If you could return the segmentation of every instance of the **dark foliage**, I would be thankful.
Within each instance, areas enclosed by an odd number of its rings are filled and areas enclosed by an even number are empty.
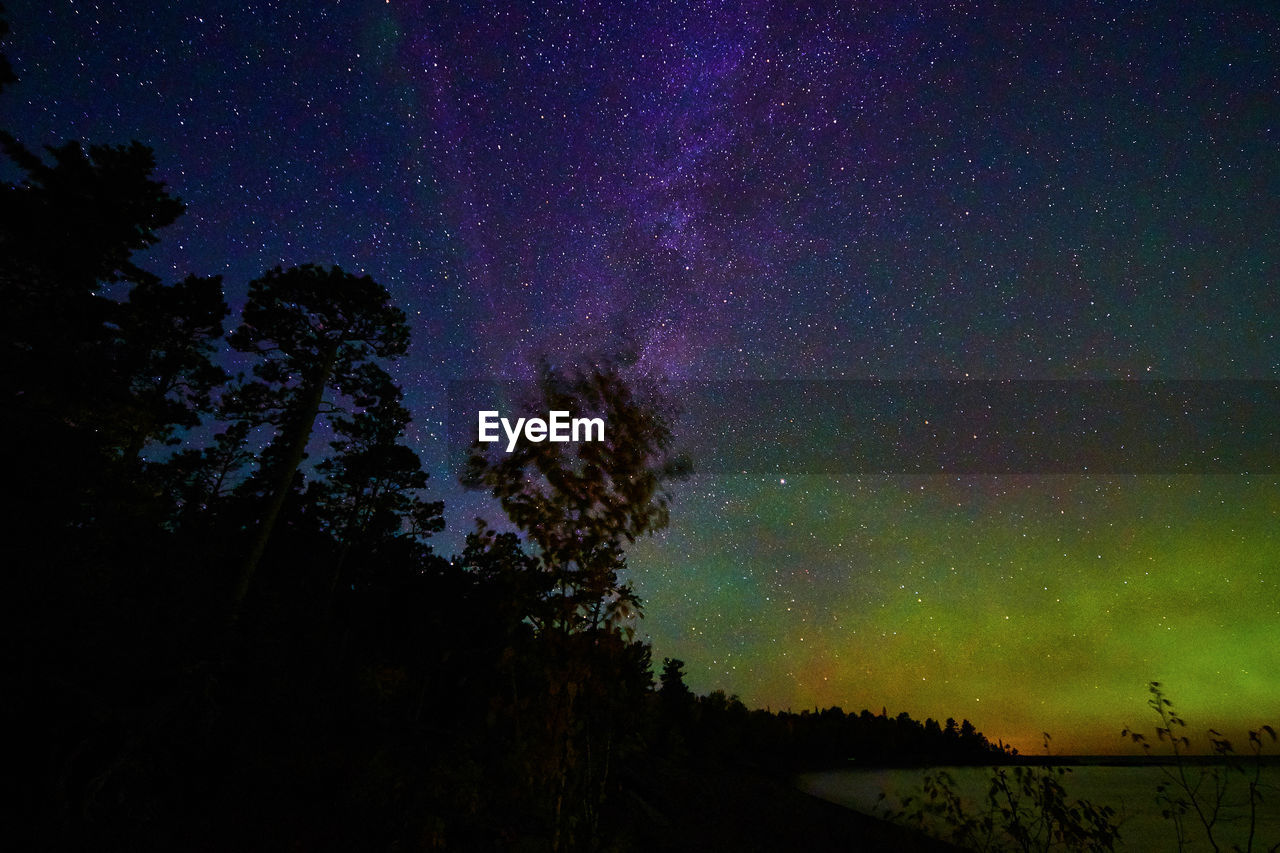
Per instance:
[[[667,660],[655,691],[649,647],[632,639],[641,604],[625,577],[625,546],[667,523],[669,480],[681,467],[666,458],[667,424],[612,364],[574,373],[544,368],[541,405],[604,413],[610,440],[599,444],[523,446],[507,459],[474,461],[471,484],[491,492],[521,535],[478,525],[460,554],[446,559],[430,547],[444,517],[415,453],[402,442],[411,416],[384,365],[408,347],[406,319],[371,278],[313,266],[269,270],[251,285],[238,329],[223,338],[228,312],[217,276],[163,284],[137,261],[184,208],[155,177],[148,148],[64,145],[36,155],[5,134],[3,149],[24,178],[0,186],[0,390],[5,408],[4,462],[14,503],[4,518],[9,674],[1,702],[15,738],[31,747],[11,766],[14,849],[257,850],[597,850],[680,837],[687,808],[643,805],[640,791],[673,774],[687,784],[697,764],[785,769],[840,757],[868,761],[983,760],[993,751],[971,727],[922,726],[904,716],[753,712],[721,692],[696,698],[684,684],[681,662]],[[331,452],[311,466],[302,464],[318,418],[328,422]],[[251,377],[229,378],[221,366],[232,348],[252,361]]]

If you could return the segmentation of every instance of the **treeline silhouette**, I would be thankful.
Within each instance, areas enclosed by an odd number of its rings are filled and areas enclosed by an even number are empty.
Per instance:
[[[668,522],[668,483],[680,473],[664,419],[614,361],[577,369],[543,363],[538,407],[604,413],[608,441],[574,446],[526,443],[510,454],[473,456],[464,483],[491,494],[517,533],[476,524],[459,555],[441,555],[430,544],[443,525],[443,505],[427,498],[427,474],[403,438],[411,417],[385,365],[407,351],[409,327],[384,288],[367,277],[313,265],[268,270],[253,283],[234,329],[218,276],[163,282],[137,259],[185,206],[154,178],[153,153],[144,146],[62,144],[38,154],[6,132],[0,139],[16,179],[0,185],[0,310],[7,491],[5,553],[9,672],[3,702],[12,735],[24,746],[9,770],[17,849],[348,850],[425,849],[499,850],[682,849],[680,835],[695,821],[659,805],[654,786],[686,784],[709,765],[781,770],[848,759],[889,763],[989,761],[1000,753],[970,726],[872,714],[754,712],[722,693],[693,697],[677,662],[668,663],[655,690],[649,647],[632,636],[641,603],[625,579],[625,546]]]
[[[694,696],[684,683],[684,661],[666,658],[659,673],[658,703],[663,725],[657,747],[667,754],[754,763],[775,772],[825,767],[989,764],[1017,756],[1017,750],[990,743],[967,719],[958,724],[950,718],[943,725],[930,718],[921,723],[905,712],[890,717],[884,708],[878,715],[868,710],[846,714],[840,707],[797,711],[750,710],[735,696],[727,696],[721,689],[704,696]]]

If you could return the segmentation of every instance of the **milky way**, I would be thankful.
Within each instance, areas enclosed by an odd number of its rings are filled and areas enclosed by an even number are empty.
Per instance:
[[[478,506],[454,487],[442,443],[446,379],[522,374],[537,353],[634,348],[644,370],[676,379],[890,378],[971,379],[1279,378],[1280,16],[1264,2],[1201,12],[1074,3],[1072,16],[1016,5],[878,3],[851,13],[774,3],[466,5],[369,0],[298,12],[294,4],[11,2],[8,53],[22,82],[3,93],[6,125],[28,144],[139,139],[156,149],[160,174],[190,208],[145,261],[164,276],[221,273],[237,306],[249,280],[274,264],[333,263],[375,276],[412,317],[415,348],[396,369],[417,415],[412,433],[458,535]],[[1063,748],[1116,749],[1119,724],[1141,721],[1145,681],[1161,678],[1192,719],[1235,726],[1280,718],[1280,676],[1268,648],[1280,626],[1280,491],[1274,476],[812,477],[700,474],[677,488],[672,528],[631,555],[657,654],[683,657],[697,690],[721,687],[759,706],[841,705],[970,718],[987,733],[1030,749],[1047,729]]]

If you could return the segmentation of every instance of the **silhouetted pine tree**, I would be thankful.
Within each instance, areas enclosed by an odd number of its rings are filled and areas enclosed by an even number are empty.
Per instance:
[[[241,565],[233,596],[233,613],[241,606],[302,461],[327,391],[353,398],[358,405],[368,405],[390,392],[391,381],[373,359],[402,356],[409,343],[404,313],[390,303],[386,290],[367,276],[357,278],[338,267],[326,269],[309,264],[285,270],[277,267],[251,283],[241,325],[229,338],[235,349],[261,357],[252,370],[256,379],[241,397],[269,413],[280,429],[274,444],[268,497],[255,532]]]

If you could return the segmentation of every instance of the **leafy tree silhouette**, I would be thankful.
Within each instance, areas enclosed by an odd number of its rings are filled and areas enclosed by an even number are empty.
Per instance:
[[[352,398],[357,405],[370,405],[393,393],[390,378],[372,359],[398,357],[407,350],[409,334],[403,312],[391,304],[386,290],[367,276],[357,277],[336,266],[328,269],[308,264],[286,270],[276,267],[251,283],[241,326],[228,338],[235,349],[261,357],[252,370],[256,378],[240,395],[241,401],[252,401],[256,414],[281,426],[271,448],[270,493],[255,534],[242,563],[234,592],[232,614],[237,617],[302,461],[327,390]]]
[[[229,378],[224,370],[213,363],[212,359],[223,332],[223,322],[229,311],[222,294],[220,276],[205,278],[190,276],[171,286],[162,286],[156,281],[142,281],[134,287],[116,315],[116,348],[119,368],[126,383],[126,397],[120,405],[118,446],[127,471],[136,467],[141,450],[151,441],[176,444],[175,430],[197,426],[213,407],[212,394]]]
[[[684,661],[667,657],[663,661],[663,665],[659,678],[660,683],[659,694],[667,699],[679,701],[691,696],[691,692],[684,682]]]
[[[334,594],[352,550],[370,552],[381,544],[403,535],[420,541],[443,529],[443,503],[423,501],[419,493],[426,487],[428,477],[414,451],[399,443],[411,416],[401,403],[399,388],[392,393],[384,392],[375,405],[350,417],[336,416],[332,425],[339,438],[329,443],[336,453],[316,466],[326,479],[314,484],[308,496],[322,517],[324,526],[342,546],[332,572],[325,611],[331,608]]]
[[[163,476],[170,509],[169,526],[180,530],[198,521],[207,529],[212,516],[216,516],[244,471],[255,457],[248,445],[248,438],[252,425],[248,420],[237,420],[228,425],[225,430],[214,437],[212,445],[200,448],[185,448],[174,454],[163,468]]]
[[[660,406],[642,400],[624,377],[619,359],[604,361],[587,371],[558,371],[545,361],[540,364],[536,398],[527,405],[528,413],[568,411],[575,417],[591,414],[605,419],[604,441],[569,443],[521,441],[510,454],[497,450],[485,452],[481,444],[470,458],[462,481],[467,487],[489,491],[499,502],[511,522],[535,545],[544,569],[554,577],[560,607],[550,627],[569,633],[620,624],[640,609],[629,583],[618,582],[623,565],[622,546],[667,525],[669,517],[669,495],[664,484],[685,473],[684,462],[667,456],[672,436]]]
[[[175,221],[185,211],[185,204],[168,193],[163,183],[151,177],[156,165],[152,150],[136,140],[127,146],[91,145],[87,152],[77,140],[46,149],[53,163],[46,163],[7,132],[0,132],[0,147],[25,175],[23,182],[4,186],[4,243],[6,282],[26,297],[39,293],[49,300],[94,293],[102,282],[154,280],[154,276],[135,265],[132,256],[159,241],[157,231]]]
[[[188,280],[168,288],[136,265],[134,256],[158,241],[157,231],[175,220],[185,207],[151,176],[155,165],[151,150],[142,145],[82,147],[77,141],[46,149],[48,162],[2,131],[0,146],[24,177],[0,185],[0,334],[8,345],[0,367],[0,394],[13,415],[6,424],[8,447],[23,449],[9,470],[31,498],[33,524],[69,528],[99,520],[107,496],[132,483],[139,454],[148,441],[169,439],[175,430],[192,424],[207,405],[207,393],[221,378],[208,360],[225,312],[217,280]],[[106,296],[104,288],[132,284],[131,300],[123,303]],[[35,507],[60,503],[56,517],[34,518]],[[120,459],[129,459],[126,476],[120,477]]]
[[[156,278],[135,266],[132,256],[157,242],[157,230],[175,221],[185,207],[150,176],[155,165],[151,150],[136,142],[127,147],[91,146],[87,154],[77,141],[46,149],[54,160],[49,165],[7,133],[0,131],[0,147],[25,176],[20,182],[0,184],[0,326],[13,347],[4,369],[9,382],[24,381],[21,390],[31,398],[52,396],[67,387],[71,392],[93,390],[93,373],[107,339],[113,303],[98,293],[103,282],[154,282]]]
[[[528,611],[539,641],[525,674],[537,673],[541,684],[536,689],[545,736],[525,744],[527,770],[543,800],[552,850],[592,848],[598,841],[601,810],[612,781],[611,770],[628,732],[625,719],[635,719],[651,683],[647,647],[630,642],[630,617],[640,615],[640,599],[619,575],[625,566],[623,546],[667,524],[669,497],[664,484],[679,472],[666,455],[672,437],[660,406],[638,395],[617,360],[605,360],[587,370],[557,370],[545,361],[540,364],[538,388],[526,407],[528,413],[570,412],[572,416],[597,416],[605,418],[604,441],[567,443],[521,441],[511,454],[498,451],[486,455],[478,444],[462,480],[467,487],[489,491],[499,502],[510,521],[525,534],[548,584],[527,587],[543,596]],[[513,695],[516,710],[522,702]]]

